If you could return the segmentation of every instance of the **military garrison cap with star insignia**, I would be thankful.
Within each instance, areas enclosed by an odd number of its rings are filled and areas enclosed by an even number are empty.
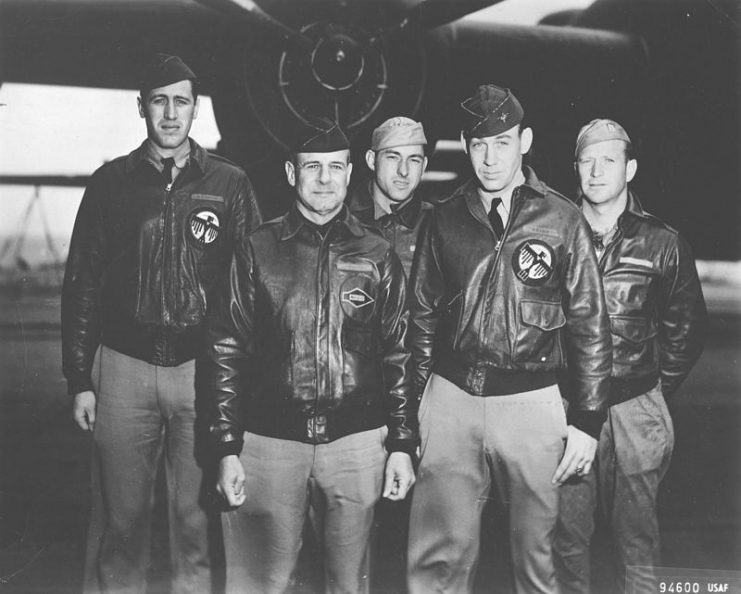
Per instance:
[[[317,118],[310,121],[298,123],[293,132],[293,137],[289,147],[293,154],[304,153],[327,153],[350,149],[350,143],[339,124],[327,118]]]
[[[519,102],[509,89],[490,84],[486,84],[478,87],[472,96],[462,102],[461,107],[463,111],[462,124],[462,132],[466,138],[476,137],[481,138],[495,136],[512,128],[521,122],[524,116],[524,110]]]

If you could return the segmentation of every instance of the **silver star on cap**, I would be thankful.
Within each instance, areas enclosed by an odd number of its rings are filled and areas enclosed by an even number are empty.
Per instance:
[[[509,114],[505,112],[506,113],[503,113],[497,118],[504,123],[506,123],[507,117],[508,119]]]

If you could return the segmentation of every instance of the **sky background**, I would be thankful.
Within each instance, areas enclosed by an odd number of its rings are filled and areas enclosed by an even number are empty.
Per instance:
[[[135,91],[90,89],[5,83],[0,88],[0,175],[88,175],[105,162],[130,151],[140,144],[145,134],[144,122],[138,115]],[[25,233],[26,241],[22,256],[31,264],[48,261],[52,256],[38,240],[44,236],[44,218],[57,252],[64,256],[83,189],[42,187],[26,225],[24,216],[37,190],[31,186],[0,186],[0,267],[9,265],[9,256],[20,232]],[[592,0],[506,0],[502,3],[465,18],[519,24],[532,24],[550,12],[587,6]],[[202,95],[199,116],[192,127],[191,136],[205,147],[216,147],[219,137],[210,99]],[[9,241],[11,248],[2,259],[3,248]]]

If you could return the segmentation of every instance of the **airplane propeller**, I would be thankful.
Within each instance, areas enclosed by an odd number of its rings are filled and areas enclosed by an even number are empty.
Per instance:
[[[447,24],[479,10],[497,4],[503,0],[422,0],[412,6],[405,17],[398,26],[402,30],[408,26],[413,25],[426,29],[430,29]]]
[[[360,134],[392,108],[413,114],[418,110],[428,71],[422,47],[424,32],[456,20],[467,14],[497,3],[502,0],[391,0],[376,3],[327,0],[302,0],[300,12],[294,4],[285,0],[196,0],[201,4],[249,26],[254,33],[245,39],[244,59],[239,66],[247,99],[254,114],[271,137],[279,144],[286,145],[285,129],[296,118],[307,121],[316,116],[328,117],[338,122],[352,135]],[[263,33],[255,32],[255,24]]]
[[[218,9],[236,18],[241,18],[249,24],[258,24],[281,35],[285,40],[293,43],[304,50],[311,51],[315,48],[316,42],[302,33],[289,26],[270,15],[253,0],[197,0],[198,3]]]
[[[413,0],[412,2],[401,0],[398,4],[390,3],[395,8],[401,8],[402,15],[395,24],[385,28],[369,40],[375,42],[394,34],[411,28],[430,29],[447,24],[475,11],[497,4],[503,0]],[[309,52],[316,50],[325,39],[316,40],[288,25],[267,12],[254,0],[196,0],[201,4],[218,9],[236,18],[241,18],[252,24],[256,23],[279,34],[286,40]],[[334,57],[337,63],[344,62],[347,55],[344,45],[347,39],[336,39],[334,43],[324,47],[325,52],[333,45],[339,46]]]

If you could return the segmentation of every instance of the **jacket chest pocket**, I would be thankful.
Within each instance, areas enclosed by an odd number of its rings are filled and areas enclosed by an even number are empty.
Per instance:
[[[654,285],[658,277],[655,271],[647,265],[650,263],[646,261],[647,266],[622,265],[608,272],[604,277],[603,282],[609,311],[625,314],[649,311],[654,300]]]
[[[519,315],[516,339],[513,351],[513,361],[522,369],[539,370],[551,369],[561,366],[563,358],[559,330],[565,325],[566,321],[560,302],[556,302],[529,300],[522,300],[519,305]]]
[[[616,370],[620,367],[629,368],[636,372],[655,369],[658,364],[658,355],[656,342],[657,328],[651,319],[631,316],[625,316],[615,315],[610,317],[613,348],[613,365]]]

